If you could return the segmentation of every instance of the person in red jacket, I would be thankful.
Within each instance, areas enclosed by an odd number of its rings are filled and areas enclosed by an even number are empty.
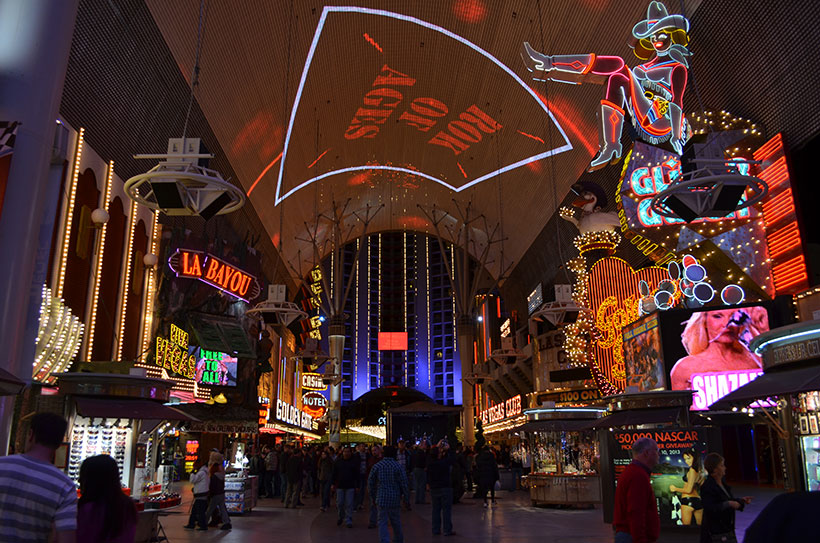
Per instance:
[[[658,464],[659,452],[657,443],[649,438],[642,438],[635,441],[632,446],[633,462],[627,466],[618,479],[616,489],[613,526],[615,531],[615,543],[652,543],[658,540],[660,529],[660,521],[655,496],[650,481],[651,469]]]

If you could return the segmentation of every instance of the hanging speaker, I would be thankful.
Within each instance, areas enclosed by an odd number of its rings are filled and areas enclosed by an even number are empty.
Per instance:
[[[735,211],[740,203],[743,194],[746,189],[746,185],[723,185],[715,196],[711,207],[712,211],[711,216],[725,216]]]
[[[151,182],[150,185],[158,206],[162,209],[177,209],[185,207],[183,200],[176,183],[172,181],[166,181],[162,182]]]
[[[206,221],[216,215],[232,201],[230,194],[226,192],[224,192],[198,214]]]
[[[692,209],[677,195],[673,194],[664,199],[663,204],[665,206],[671,210],[680,218],[689,223],[700,217],[699,214]]]

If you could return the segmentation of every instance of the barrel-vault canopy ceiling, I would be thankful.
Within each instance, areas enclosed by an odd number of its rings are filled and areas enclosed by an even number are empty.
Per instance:
[[[318,214],[329,210],[334,202],[350,201],[348,210],[383,205],[368,231],[403,230],[434,233],[425,211],[434,205],[456,218],[468,203],[487,220],[472,223],[477,244],[470,250],[479,253],[488,236],[480,231],[500,223],[505,267],[518,262],[597,150],[597,106],[604,93],[603,79],[588,75],[581,84],[534,81],[521,58],[522,43],[528,41],[535,49],[552,54],[595,53],[620,55],[634,66],[636,60],[628,45],[633,25],[646,17],[647,0],[422,0],[317,2],[298,0],[206,0],[198,86],[195,96],[239,177],[233,181],[243,186],[275,245],[294,270],[307,271],[314,257],[306,232]],[[195,58],[200,0],[146,1],[185,78],[190,80]],[[490,271],[497,275],[502,265],[500,242],[492,248]],[[321,225],[319,237],[327,236],[327,224]]]

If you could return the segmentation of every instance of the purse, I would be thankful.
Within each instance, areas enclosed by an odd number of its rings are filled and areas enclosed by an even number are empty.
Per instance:
[[[712,543],[739,543],[734,532],[728,532],[721,534],[712,534],[711,539]]]

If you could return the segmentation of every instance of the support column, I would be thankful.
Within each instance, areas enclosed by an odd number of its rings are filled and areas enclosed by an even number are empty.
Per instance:
[[[34,334],[26,333],[26,313],[31,295],[40,296],[41,285],[30,285],[34,271],[42,213],[47,199],[48,176],[55,130],[77,10],[78,0],[63,0],[57,3],[46,0],[4,2],[0,22],[0,120],[20,121],[0,219],[0,258],[5,263],[0,269],[0,352],[4,353],[0,366],[22,379],[30,382],[32,362],[21,357],[24,345],[35,340]],[[15,399],[6,397],[0,404],[0,454],[7,451]]]
[[[331,316],[329,327],[329,354],[331,358],[327,363],[333,364],[333,375],[341,375],[341,362],[343,357],[345,338],[344,315]],[[330,389],[330,394],[329,419],[330,423],[329,432],[329,445],[338,450],[340,443],[340,430],[341,384],[333,384]]]
[[[475,415],[473,385],[466,379],[474,373],[473,348],[473,339],[474,325],[472,319],[468,316],[459,316],[457,320],[457,335],[461,366],[462,384],[463,424],[463,445],[468,446],[473,446],[475,441],[475,430],[474,421]]]

